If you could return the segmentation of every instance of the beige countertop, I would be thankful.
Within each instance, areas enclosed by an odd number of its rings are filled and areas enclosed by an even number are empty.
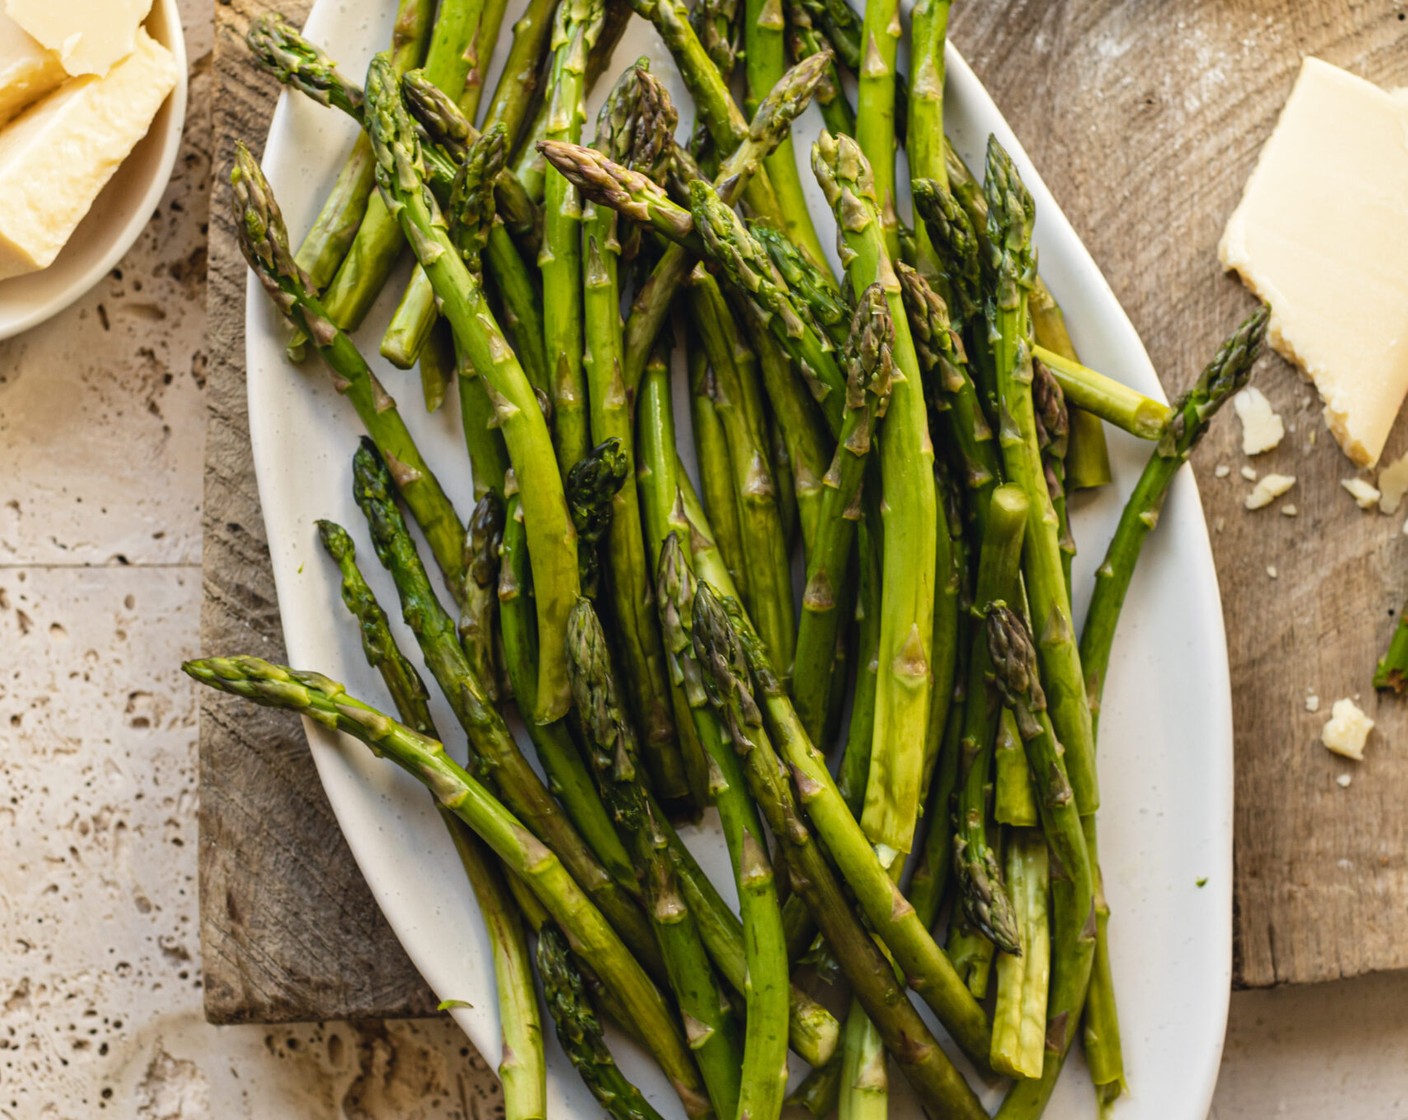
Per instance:
[[[47,1120],[104,1115],[172,1120],[266,1118],[439,1120],[493,1115],[493,1080],[449,1022],[211,1028],[202,1018],[196,911],[195,701],[178,663],[197,651],[203,426],[204,284],[210,10],[207,0],[181,0],[192,69],[192,108],[177,175],[140,243],[99,287],[58,319],[0,346],[0,728],[8,727],[0,757],[0,1119]],[[1214,1115],[1221,1120],[1347,1115],[1408,1120],[1408,975],[1393,974],[1336,984],[1234,995],[1225,1062]]]

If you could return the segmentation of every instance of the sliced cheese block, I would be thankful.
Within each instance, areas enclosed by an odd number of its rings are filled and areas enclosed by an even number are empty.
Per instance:
[[[1346,454],[1361,467],[1376,463],[1408,389],[1408,140],[1408,95],[1388,92],[1320,60],[1307,57],[1289,99],[1222,237],[1219,253],[1224,267],[1237,271],[1249,287],[1272,306],[1268,335],[1274,347],[1308,374],[1321,394],[1326,421]]]
[[[0,132],[0,280],[46,267],[53,261],[118,166],[147,131],[160,106],[177,81],[177,67],[170,52],[139,29],[135,50],[103,78],[74,78]]]
[[[106,75],[115,64],[134,50],[138,29],[149,12],[152,0],[5,0],[6,13],[44,46],[58,53],[67,72],[72,75]]]
[[[67,75],[57,54],[43,46],[4,13],[0,11],[0,124],[10,119],[33,102],[44,96],[63,82]]]

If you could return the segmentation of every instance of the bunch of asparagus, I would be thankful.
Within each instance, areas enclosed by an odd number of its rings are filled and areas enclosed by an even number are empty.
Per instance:
[[[931,1116],[982,1117],[986,1111],[914,1001],[925,1003],[979,1075],[1010,1078],[999,1116],[1040,1116],[1079,1028],[1100,1100],[1108,1106],[1125,1087],[1097,850],[1096,726],[1116,624],[1137,558],[1174,477],[1222,403],[1246,381],[1266,328],[1263,308],[1241,325],[1177,404],[1166,407],[1082,366],[1036,265],[1032,201],[1002,145],[990,139],[981,183],[942,138],[946,0],[920,0],[910,22],[908,82],[895,69],[902,29],[897,0],[869,0],[863,19],[836,1],[529,0],[483,115],[477,111],[505,0],[401,0],[394,39],[358,86],[281,20],[257,21],[248,40],[258,63],[293,88],[353,116],[364,129],[315,225],[296,250],[258,163],[241,147],[231,177],[237,228],[247,260],[295,331],[294,352],[315,348],[366,430],[354,457],[354,497],[426,667],[460,726],[448,751],[419,671],[399,646],[342,526],[319,523],[369,662],[382,674],[395,718],[325,678],[240,656],[188,663],[197,681],[343,730],[422,781],[444,817],[489,928],[503,1029],[502,1074],[509,1117],[544,1117],[546,1076],[535,974],[564,1050],[606,1111],[619,1118],[657,1115],[615,1064],[601,1025],[612,1021],[656,1059],[689,1117],[776,1119],[789,1099],[818,1115],[885,1116],[891,1070],[902,1073]],[[351,335],[408,246],[417,267],[381,344],[395,366],[419,365],[428,408],[456,389],[477,503],[467,520],[453,505]],[[1070,490],[1107,479],[1101,420],[1151,441],[1151,455],[1102,563],[1082,633],[1072,620]],[[585,101],[633,13],[654,24],[693,100],[695,126],[682,141],[677,108],[644,60],[622,69],[585,145]],[[828,126],[810,146],[810,167],[831,206],[843,274],[834,274],[804,197],[791,124],[815,100]],[[733,869],[736,912],[679,839],[674,822],[716,810]],[[684,339],[696,473],[684,469],[670,364]],[[895,149],[906,136],[916,219],[899,212]],[[843,1023],[811,994],[819,977],[851,1000]],[[505,720],[518,711],[545,781]],[[423,563],[404,514],[418,525],[442,587]],[[789,1051],[812,1068],[788,1097]]]

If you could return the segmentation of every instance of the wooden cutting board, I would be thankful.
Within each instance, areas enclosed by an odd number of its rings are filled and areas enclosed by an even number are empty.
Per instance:
[[[1231,655],[1236,727],[1236,983],[1249,986],[1316,981],[1408,966],[1408,751],[1408,703],[1376,700],[1371,673],[1408,584],[1408,544],[1399,519],[1359,511],[1339,483],[1355,473],[1324,430],[1311,392],[1288,365],[1271,356],[1258,367],[1258,382],[1288,422],[1288,438],[1254,468],[1296,475],[1295,516],[1244,510],[1238,425],[1226,417],[1199,450],[1196,471],[1213,537]],[[1243,0],[1111,0],[958,2],[951,33],[1018,133],[1137,326],[1171,395],[1186,385],[1252,303],[1237,283],[1218,274],[1215,243],[1305,54],[1315,54],[1388,86],[1408,85],[1408,26],[1401,0]],[[415,1015],[431,1011],[433,1000],[401,952],[356,870],[309,762],[298,722],[206,693],[201,699],[201,907],[207,1014],[216,1022]],[[243,371],[244,266],[231,235],[224,177],[236,137],[261,147],[276,89],[247,66],[240,37],[250,18],[270,7],[259,0],[222,0],[216,5],[215,194],[211,220],[209,429],[206,471],[203,645],[207,651],[282,654],[276,603],[249,451]],[[1354,694],[1379,723],[1364,764],[1339,761],[1317,743],[1330,702]],[[283,14],[301,23],[308,0],[282,0]],[[1305,710],[1308,690],[1323,699],[1319,714]],[[1401,424],[1388,451],[1408,446]]]

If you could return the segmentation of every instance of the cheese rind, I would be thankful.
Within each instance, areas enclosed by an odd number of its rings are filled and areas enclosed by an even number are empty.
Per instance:
[[[1388,92],[1318,59],[1307,58],[1280,118],[1227,225],[1219,249],[1220,260],[1272,306],[1268,337],[1275,348],[1305,371],[1320,391],[1327,423],[1348,456],[1361,467],[1376,464],[1408,387],[1408,226],[1408,96]]]
[[[0,124],[6,122],[29,105],[58,87],[68,77],[56,52],[48,50],[5,14],[0,11]]]
[[[147,130],[178,77],[174,56],[140,29],[135,50],[104,78],[75,78],[0,131],[0,280],[44,268],[53,262],[114,172]]]
[[[150,10],[152,0],[4,0],[8,16],[44,46],[58,53],[65,69],[71,75],[106,75],[112,67],[135,49],[138,30]]]

